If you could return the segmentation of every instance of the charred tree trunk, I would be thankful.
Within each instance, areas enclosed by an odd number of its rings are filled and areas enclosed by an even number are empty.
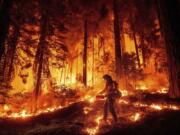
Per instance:
[[[1,58],[5,50],[5,41],[7,37],[8,33],[9,26],[10,22],[10,9],[12,4],[12,0],[4,0],[2,4],[1,10],[0,13],[0,60],[1,62]]]
[[[133,32],[133,37],[135,46],[136,54],[138,65],[139,69],[141,67],[140,62],[139,51],[137,41],[136,34],[134,30]]]
[[[12,77],[13,69],[14,65],[14,61],[16,50],[16,48],[20,34],[20,27],[19,26],[15,26],[14,35],[14,36],[11,41],[10,45],[11,47],[10,62],[8,74],[8,80],[9,82]]]
[[[44,2],[45,1],[41,0],[41,14],[40,31],[40,37],[38,47],[36,52],[35,61],[34,66],[35,64],[35,72],[36,74],[35,79],[36,77],[35,88],[34,90],[36,101],[40,93],[41,86],[41,82],[43,67],[44,55],[44,51],[46,47],[46,43],[47,29],[47,16],[46,12],[44,8],[45,4],[44,6]]]
[[[145,49],[144,37],[144,33],[142,31],[141,36],[141,49],[142,53],[143,63],[144,69],[146,66],[146,58],[145,51],[146,47]]]
[[[119,79],[121,72],[121,65],[122,67],[121,63],[122,65],[121,58],[122,55],[121,52],[122,54],[121,50],[120,35],[120,24],[119,17],[118,4],[118,0],[114,0],[113,3],[114,20],[114,29],[115,45],[115,68],[116,78]]]
[[[94,86],[94,68],[95,54],[95,47],[94,43],[95,45],[94,40],[94,36],[93,34],[93,38],[92,41],[93,39],[92,44],[92,50],[93,54],[92,59],[92,86]]]
[[[140,66],[140,61],[139,52],[137,40],[135,27],[133,19],[135,18],[133,16],[132,19],[132,23],[131,21],[132,25],[131,23],[132,27],[133,37],[135,48],[136,54],[138,65],[139,69],[141,65]]]
[[[87,53],[88,39],[87,23],[87,19],[85,19],[84,26],[84,41],[83,56],[83,82],[84,86],[87,86]]]
[[[5,42],[8,35],[8,33],[10,22],[10,9],[12,4],[12,0],[4,0],[4,2],[3,0],[1,4],[0,15],[0,81],[3,81],[4,79],[4,71],[5,67],[7,60],[6,62],[6,57],[4,53],[5,53]]]
[[[165,39],[167,52],[168,61],[169,69],[169,79],[170,83],[169,92],[169,96],[173,98],[180,98],[180,52],[180,24],[179,26],[180,22],[180,8],[179,6],[180,4],[178,0],[157,0],[159,12],[158,12],[160,23],[161,29]]]

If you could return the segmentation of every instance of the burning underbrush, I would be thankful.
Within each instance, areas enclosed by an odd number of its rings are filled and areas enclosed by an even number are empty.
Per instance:
[[[85,89],[84,87],[78,88],[72,88],[61,86],[46,94],[42,94],[36,99],[32,93],[21,93],[15,94],[11,96],[7,94],[1,94],[0,115],[1,119],[14,120],[19,120],[34,119],[43,115],[43,114],[47,114],[42,117],[47,117],[50,122],[52,118],[56,120],[59,118],[53,117],[54,118],[48,117],[57,113],[61,110],[66,109],[72,113],[74,118],[66,121],[76,122],[75,121],[83,125],[80,129],[80,134],[86,134],[93,135],[101,133],[105,133],[109,131],[114,128],[114,123],[110,114],[106,123],[103,120],[103,109],[105,97],[104,95],[99,95],[97,90],[90,87]],[[172,100],[168,98],[167,94],[165,94],[165,87],[161,90],[157,90],[156,93],[153,91],[135,90],[131,91],[127,90],[121,90],[122,97],[116,101],[115,107],[118,115],[118,121],[115,125],[121,128],[125,126],[143,122],[151,114],[156,113],[160,113],[166,111],[179,111],[180,109],[179,102],[176,100]],[[77,103],[77,104],[84,103],[83,106],[79,105],[78,113],[75,113],[77,108],[72,110],[71,106]]]
[[[33,93],[18,93],[13,95],[9,95],[7,94],[0,97],[1,102],[0,109],[0,117],[5,118],[5,117],[12,118],[23,118],[36,116],[42,114],[40,113],[45,113],[52,112],[61,108],[66,107],[75,102],[81,101],[80,100],[80,94],[75,90],[62,86],[61,88],[55,90],[45,94],[41,94],[38,98],[35,97]]]
[[[119,117],[119,121],[115,125],[119,128],[126,127],[133,124],[137,123],[141,123],[146,120],[149,116],[149,115],[159,113],[166,111],[176,111],[180,110],[180,107],[177,102],[170,100],[168,101],[165,95],[163,94],[156,94],[144,93],[140,92],[139,95],[127,95],[118,100],[115,107]],[[101,133],[105,133],[109,131],[114,128],[114,123],[112,118],[110,115],[108,121],[106,122],[103,121],[103,99],[97,101],[92,103],[90,107],[85,107],[84,109],[84,113],[88,116],[87,123],[88,126],[86,127],[84,132],[88,134],[93,135]],[[139,97],[141,93],[142,98],[139,98]],[[154,100],[151,98],[154,97]],[[158,96],[159,98],[156,97]]]

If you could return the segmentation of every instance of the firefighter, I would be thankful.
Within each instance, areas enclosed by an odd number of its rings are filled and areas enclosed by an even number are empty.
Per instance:
[[[118,87],[118,83],[114,81],[113,80],[111,76],[106,74],[106,75],[103,76],[103,78],[106,82],[106,84],[105,89],[101,92],[99,93],[105,93],[105,98],[106,96],[104,107],[104,121],[108,120],[107,119],[108,114],[109,110],[112,115],[115,122],[116,124],[117,120],[117,115],[115,109],[115,102],[116,98],[121,96],[121,95],[117,87]]]

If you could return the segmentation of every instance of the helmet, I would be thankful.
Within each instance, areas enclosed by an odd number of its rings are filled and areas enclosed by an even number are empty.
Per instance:
[[[103,74],[103,79],[107,80],[108,81],[112,81],[112,77],[110,75],[106,74],[104,76]]]

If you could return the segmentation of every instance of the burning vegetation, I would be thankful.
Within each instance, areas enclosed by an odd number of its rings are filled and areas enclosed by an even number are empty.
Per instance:
[[[180,85],[179,40],[180,33],[179,22],[172,17],[179,17],[178,1],[169,2],[168,0],[101,0],[97,1],[93,0],[33,0],[29,1],[17,0],[0,0],[0,103],[0,122],[11,123],[17,124],[19,122],[31,123],[35,120],[37,122],[41,119],[49,118],[43,122],[53,120],[57,122],[48,125],[53,125],[53,130],[56,130],[59,125],[69,125],[64,121],[73,121],[70,125],[75,122],[79,128],[75,130],[78,134],[87,134],[92,135],[110,133],[115,129],[122,129],[129,126],[141,124],[147,120],[153,114],[160,114],[166,112],[179,112],[180,108],[178,99],[180,96]],[[105,88],[105,83],[102,78],[104,74],[109,74],[119,85],[118,89],[122,96],[116,99],[114,106],[118,116],[118,121],[113,128],[113,118],[109,117],[105,123],[103,120],[103,107],[106,100],[106,94],[99,94]],[[33,127],[34,130],[25,130],[29,125],[25,129],[16,131],[29,135],[34,134],[37,127]],[[65,116],[66,112],[68,117],[63,119],[60,115]],[[69,134],[64,131],[61,134]],[[70,134],[74,132],[74,126],[73,129]],[[40,132],[36,134],[44,134]]]

